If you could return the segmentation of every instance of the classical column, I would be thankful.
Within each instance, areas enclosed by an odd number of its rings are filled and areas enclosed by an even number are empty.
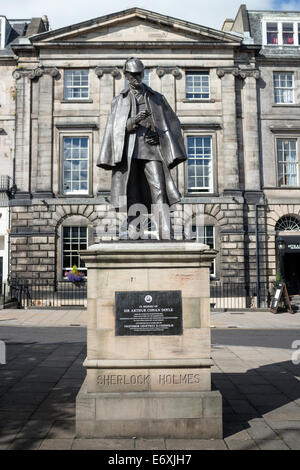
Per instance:
[[[161,80],[161,93],[163,94],[174,111],[176,112],[176,80],[181,78],[182,76],[179,69],[176,67],[158,67],[156,70],[157,75]]]
[[[36,196],[52,197],[53,145],[53,83],[53,77],[49,74],[43,74],[39,80],[39,98],[38,119],[37,123],[38,129],[38,140],[37,163],[36,186]]]
[[[223,125],[223,147],[222,151],[223,159],[223,167],[224,189],[228,191],[233,190],[239,190],[239,176],[238,155],[237,134],[236,111],[236,103],[235,84],[236,68],[231,68],[223,69],[218,69],[217,74],[222,81],[222,103]]]
[[[244,78],[244,85],[242,91],[242,110],[243,120],[244,166],[245,190],[260,190],[259,148],[258,129],[257,93],[256,90],[256,82],[260,75],[258,70],[242,71],[240,73],[241,78]]]
[[[111,103],[115,95],[115,80],[120,78],[120,72],[118,68],[106,67],[96,67],[94,71],[99,79],[99,94],[100,98],[99,121],[100,136],[99,149],[101,148],[102,142],[103,137],[106,125],[108,115],[111,107]],[[94,173],[94,182],[93,186],[98,188],[98,192],[104,193],[109,193],[110,189],[110,177],[106,171],[102,169],[97,169]]]
[[[16,198],[22,199],[30,197],[30,112],[31,90],[31,82],[24,71],[14,70],[13,75],[16,81],[15,91],[16,109],[16,127],[15,134],[16,138],[15,145],[15,183],[17,187]]]
[[[54,67],[38,67],[34,69],[17,69],[13,72],[13,76],[16,80],[16,139],[15,162],[15,183],[17,187],[16,198],[29,198],[32,190],[39,196],[48,197],[52,197],[52,124],[53,102],[53,78],[60,77],[58,69]],[[31,160],[31,141],[32,137],[31,126],[32,85],[31,81],[39,82],[40,78],[39,89],[38,104],[33,108],[37,109],[37,127],[36,131],[37,135],[37,146],[36,171],[32,188]]]

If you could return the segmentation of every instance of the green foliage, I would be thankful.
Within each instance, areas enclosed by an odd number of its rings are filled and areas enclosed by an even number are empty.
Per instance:
[[[276,276],[276,278],[275,283],[277,287],[282,281],[280,271],[277,271]]]
[[[72,271],[72,275],[73,273],[75,275],[77,272],[77,266],[75,265],[73,265]]]

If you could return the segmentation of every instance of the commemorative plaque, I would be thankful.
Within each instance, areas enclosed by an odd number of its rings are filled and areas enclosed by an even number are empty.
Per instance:
[[[137,291],[133,292],[115,292],[116,335],[117,336],[148,335],[181,335],[183,330],[182,319],[182,298],[181,291]]]

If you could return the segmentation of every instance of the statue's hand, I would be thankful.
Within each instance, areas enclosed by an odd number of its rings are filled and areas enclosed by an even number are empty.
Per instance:
[[[145,137],[145,142],[150,145],[158,145],[159,143],[159,136],[157,132],[149,132]]]
[[[134,120],[135,124],[139,124],[142,120],[146,119],[151,113],[147,110],[145,110],[140,112],[135,116]]]

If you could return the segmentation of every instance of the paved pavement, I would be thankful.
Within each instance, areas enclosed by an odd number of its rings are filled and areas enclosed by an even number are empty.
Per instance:
[[[211,324],[212,328],[216,328],[269,329],[291,329],[296,328],[300,329],[300,312],[295,314],[283,313],[273,314],[267,311],[257,311],[239,311],[217,312],[212,312],[211,317]],[[7,309],[5,310],[0,310],[0,326],[6,325],[15,326],[38,326],[42,327],[49,326],[61,327],[70,326],[85,326],[87,319],[87,311],[78,309],[70,310],[66,309],[29,309],[25,310],[13,309]]]
[[[75,399],[85,374],[82,364],[86,354],[86,312],[78,310],[70,311],[0,310],[0,339],[6,342],[7,363],[0,366],[0,449],[75,449],[138,450],[142,449],[157,450],[175,450],[210,449],[215,450],[252,449],[274,449],[279,450],[300,449],[300,365],[294,365],[291,360],[293,351],[291,347],[292,342],[300,338],[300,314],[273,314],[266,312],[212,313],[212,354],[215,364],[212,370],[212,385],[221,391],[223,398],[224,426],[224,439],[219,440],[157,439],[80,439],[75,437]]]

